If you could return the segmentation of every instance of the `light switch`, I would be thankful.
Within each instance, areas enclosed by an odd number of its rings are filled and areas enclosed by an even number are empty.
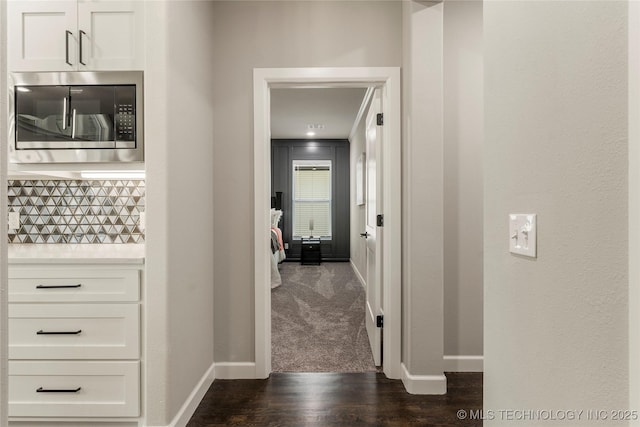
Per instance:
[[[8,213],[8,229],[11,230],[18,230],[20,227],[20,212],[18,212],[12,211]]]
[[[509,214],[509,242],[510,252],[516,254],[531,257],[537,257],[537,228],[536,224],[537,214]]]

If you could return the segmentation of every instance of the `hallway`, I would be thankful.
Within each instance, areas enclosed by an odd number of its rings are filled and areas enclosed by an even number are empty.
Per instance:
[[[411,395],[406,392],[401,381],[387,379],[383,374],[369,373],[342,374],[330,373],[274,373],[268,380],[216,380],[210,388],[190,421],[187,427],[242,426],[311,426],[316,427],[343,426],[450,426],[481,427],[482,420],[458,419],[458,411],[464,410],[466,415],[482,408],[482,373],[447,373],[448,386],[447,395]]]

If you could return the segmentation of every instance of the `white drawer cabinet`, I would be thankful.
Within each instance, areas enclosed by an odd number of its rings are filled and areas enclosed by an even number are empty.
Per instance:
[[[140,369],[139,361],[102,362],[87,361],[83,362],[51,361],[46,362],[24,361],[9,361],[9,401],[10,415],[17,417],[67,417],[71,415],[79,417],[134,417],[139,415],[140,389],[139,383]]]
[[[9,417],[14,418],[36,420],[43,426],[58,419],[89,418],[134,418],[140,416],[141,305],[141,266],[118,264],[109,265],[103,264],[10,264],[8,289],[9,305]]]
[[[134,70],[143,69],[144,61],[143,0],[120,1],[72,0],[13,0],[8,3],[8,62],[10,71],[84,71],[107,70]]]
[[[12,304],[9,308],[9,334],[10,338],[9,359],[139,359],[139,308],[136,304]]]
[[[115,302],[138,301],[140,289],[140,274],[139,270],[123,269],[109,269],[65,268],[61,269],[41,268],[10,268],[9,273],[9,302]]]

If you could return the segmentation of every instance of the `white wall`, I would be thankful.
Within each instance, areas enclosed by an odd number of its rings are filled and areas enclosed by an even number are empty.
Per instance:
[[[215,363],[253,362],[255,358],[254,341],[254,310],[253,149],[253,67],[288,67],[401,66],[401,6],[399,2],[376,1],[366,2],[342,1],[331,2],[281,1],[214,1],[214,16],[210,23],[214,33],[214,43],[211,50],[216,59],[213,70],[215,98],[214,107],[214,145],[215,247]]]
[[[366,214],[365,205],[357,205],[356,200],[356,171],[357,163],[360,157],[366,150],[366,135],[365,126],[367,112],[365,111],[350,141],[350,224],[350,231],[351,235],[350,242],[350,254],[351,262],[358,272],[362,279],[366,281],[366,240],[359,235],[364,232],[366,223]]]
[[[0,427],[7,424],[7,408],[8,402],[7,385],[8,381],[7,372],[8,342],[7,337],[8,333],[7,276],[7,227],[0,227],[0,260],[4,260],[0,264]],[[8,96],[6,84],[0,84],[0,200],[7,200],[6,196],[7,186],[6,178],[7,170],[7,159],[5,153],[8,153],[7,141],[8,135],[7,116],[8,118],[7,103]],[[0,5],[0,82],[7,82],[7,39],[6,2],[2,1]],[[0,218],[7,218],[7,203],[0,203]]]
[[[627,4],[623,2],[486,2],[484,12],[485,78],[485,346],[484,409],[625,409],[628,404],[628,323],[627,314],[628,257],[627,192],[628,188],[627,123]],[[531,259],[508,254],[508,213],[538,213],[538,258]],[[514,425],[498,418],[484,425]],[[518,425],[541,425],[535,421]],[[590,425],[584,418],[578,425]]]
[[[213,363],[213,191],[213,65],[211,23],[213,19],[213,3],[198,1],[146,2],[146,70],[145,77],[147,197],[146,264],[147,279],[145,308],[147,329],[147,393],[146,398],[147,426],[164,426],[170,423]]]
[[[446,361],[445,370],[482,370],[481,357],[483,353],[483,136],[483,108],[482,0],[444,2],[444,180],[444,354],[451,359]],[[474,357],[473,363],[464,365],[470,355]]]

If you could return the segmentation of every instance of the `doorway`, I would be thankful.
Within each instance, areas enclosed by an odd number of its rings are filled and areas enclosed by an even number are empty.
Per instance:
[[[381,341],[379,337],[375,346],[370,345],[365,321],[366,295],[366,264],[363,260],[366,238],[361,236],[365,230],[364,217],[365,204],[356,202],[354,172],[360,153],[364,153],[366,134],[365,125],[373,88],[275,88],[271,90],[271,166],[273,255],[271,304],[272,336],[272,372],[375,372],[380,364]]]
[[[382,243],[381,250],[384,255],[381,262],[382,300],[384,304],[384,323],[382,369],[388,378],[401,378],[400,351],[401,335],[400,326],[401,321],[400,304],[401,295],[400,270],[401,266],[400,249],[400,191],[400,69],[395,67],[377,68],[314,68],[254,69],[254,185],[255,209],[254,213],[255,253],[255,345],[256,377],[267,378],[271,371],[271,338],[270,235],[266,232],[270,227],[270,217],[271,179],[264,179],[271,176],[270,90],[274,88],[317,87],[379,87],[384,114],[384,124],[381,131],[383,140],[387,142],[381,148],[381,158],[384,162],[380,183],[385,196],[378,213],[384,215],[384,232],[386,237]]]

